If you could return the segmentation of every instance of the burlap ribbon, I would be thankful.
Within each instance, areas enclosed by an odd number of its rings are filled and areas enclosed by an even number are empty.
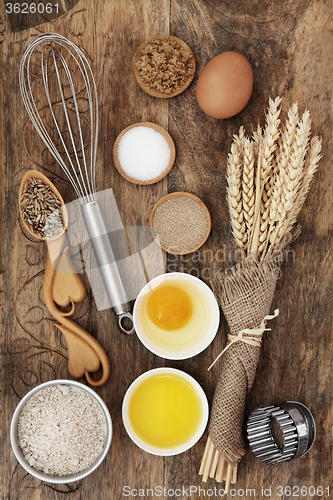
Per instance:
[[[270,319],[269,314],[277,279],[280,275],[279,260],[273,259],[264,263],[260,263],[254,259],[250,258],[244,260],[220,278],[210,281],[213,291],[222,308],[230,328],[230,332],[227,345],[222,357],[220,371],[220,376],[215,390],[209,429],[209,433],[215,447],[230,464],[236,464],[245,453],[242,431],[246,396],[252,386],[254,380],[259,357],[260,343],[256,340],[261,337],[266,327],[262,328],[266,319]],[[262,330],[253,342],[253,333]],[[239,341],[241,336],[243,341]]]

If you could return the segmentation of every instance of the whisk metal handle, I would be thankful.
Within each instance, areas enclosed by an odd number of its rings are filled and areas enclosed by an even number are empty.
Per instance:
[[[88,232],[99,269],[108,298],[115,312],[118,316],[118,324],[120,329],[123,333],[130,334],[134,333],[133,318],[131,313],[131,309],[116,260],[99,206],[97,202],[93,201],[82,205],[81,210],[84,221]],[[131,328],[126,330],[122,320],[127,317],[131,323]]]

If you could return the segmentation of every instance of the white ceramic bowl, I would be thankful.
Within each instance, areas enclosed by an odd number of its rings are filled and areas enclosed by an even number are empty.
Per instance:
[[[111,444],[112,434],[112,423],[109,411],[104,402],[97,393],[90,388],[78,382],[70,380],[52,380],[39,385],[30,391],[19,403],[12,417],[10,432],[10,436],[12,448],[17,459],[23,468],[32,475],[42,481],[52,483],[63,484],[77,481],[87,476],[99,466],[106,456]],[[18,422],[21,412],[28,401],[32,397],[41,390],[47,387],[55,385],[64,385],[77,387],[84,390],[92,396],[100,406],[104,413],[107,425],[107,433],[104,447],[101,453],[89,467],[82,471],[75,474],[62,476],[50,475],[29,465],[18,443]]]
[[[127,391],[124,398],[122,408],[122,417],[125,428],[132,441],[143,450],[155,455],[162,456],[171,456],[179,454],[191,448],[200,438],[204,432],[207,425],[209,414],[209,408],[207,399],[203,390],[196,380],[185,372],[172,368],[156,368],[144,373],[136,379],[134,381],[130,386]],[[177,446],[164,447],[160,447],[155,444],[144,441],[136,432],[131,423],[129,415],[129,405],[134,392],[139,385],[150,377],[163,374],[174,374],[179,376],[190,383],[197,395],[201,404],[201,419],[194,434],[185,442]]]
[[[176,272],[161,275],[155,278],[145,285],[139,294],[134,305],[133,318],[135,329],[140,340],[149,350],[155,354],[167,359],[177,360],[190,358],[202,352],[213,340],[218,330],[220,318],[219,306],[211,289],[201,280],[189,274]],[[160,286],[181,286],[190,296],[194,305],[192,316],[187,325],[181,329],[170,332],[162,329],[153,324],[149,319],[146,311],[149,292]]]

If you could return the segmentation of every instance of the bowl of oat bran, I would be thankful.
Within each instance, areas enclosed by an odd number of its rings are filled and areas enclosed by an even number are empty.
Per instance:
[[[33,476],[43,481],[51,483],[67,483],[77,481],[87,476],[99,466],[106,456],[111,444],[112,434],[112,421],[107,407],[98,394],[90,388],[78,382],[69,380],[53,380],[42,384],[31,390],[19,403],[12,418],[10,433],[11,445],[17,459],[23,468]]]

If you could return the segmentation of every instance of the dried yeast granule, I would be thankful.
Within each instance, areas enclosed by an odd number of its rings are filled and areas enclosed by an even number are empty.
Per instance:
[[[168,199],[157,208],[152,221],[153,228],[157,235],[161,244],[171,252],[187,252],[200,245],[206,237],[209,228],[209,224],[206,211],[198,202],[188,197],[181,196]]]

